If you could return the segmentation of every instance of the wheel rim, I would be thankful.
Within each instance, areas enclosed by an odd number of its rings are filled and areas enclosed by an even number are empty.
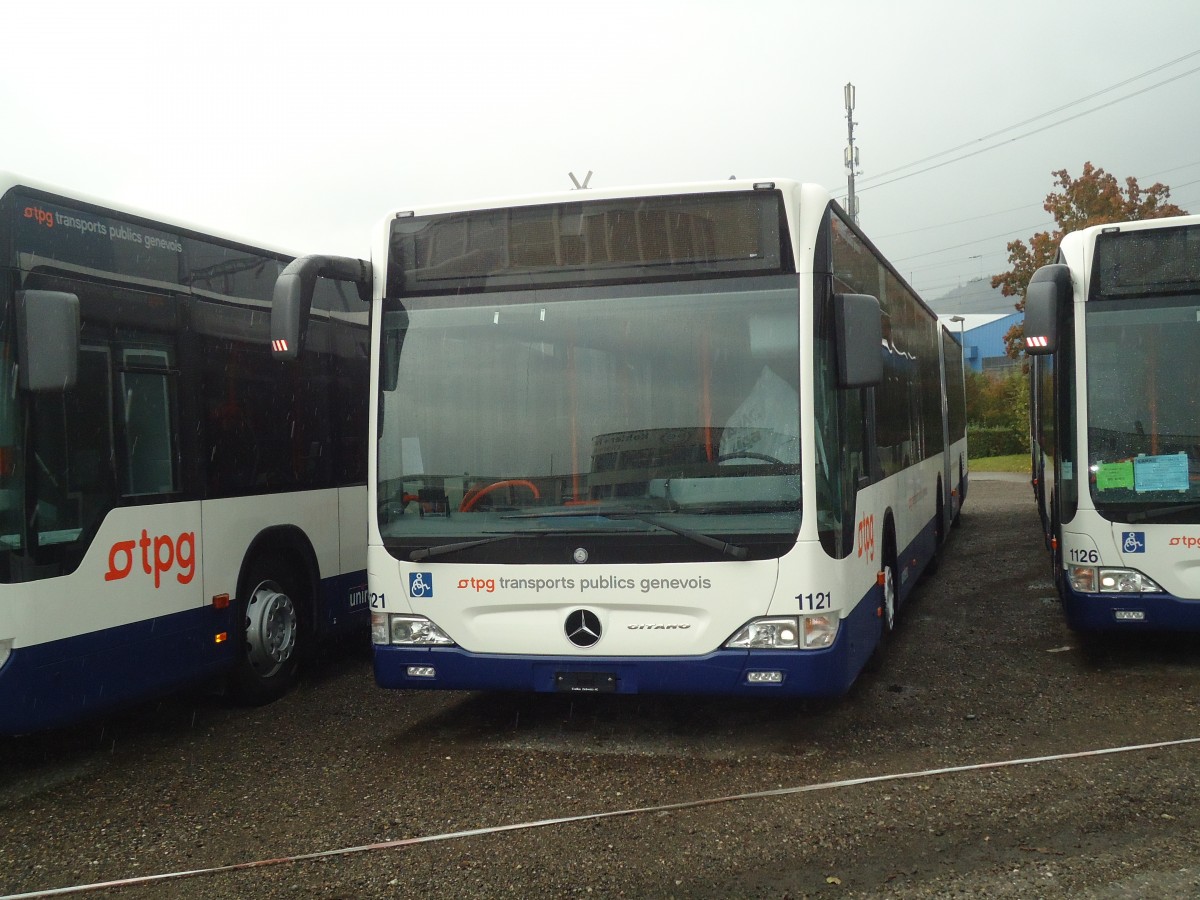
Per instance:
[[[291,658],[296,645],[298,626],[298,620],[295,607],[290,597],[270,582],[264,582],[253,593],[247,606],[247,651],[250,664],[261,677],[269,677],[279,671]]]
[[[893,568],[890,564],[884,566],[883,601],[882,605],[884,632],[890,632],[894,629],[896,612],[895,590]]]

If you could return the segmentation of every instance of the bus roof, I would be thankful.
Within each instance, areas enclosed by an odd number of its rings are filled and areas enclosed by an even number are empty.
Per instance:
[[[1200,215],[1185,215],[1181,216],[1166,217],[1100,224],[1070,232],[1063,237],[1063,243],[1092,242],[1098,234],[1115,229],[1122,232],[1174,227],[1196,226],[1200,224]]]
[[[816,184],[799,182],[791,179],[766,178],[762,179],[733,179],[703,182],[674,183],[582,189],[540,194],[487,198],[395,210],[388,218],[412,215],[419,216],[548,204],[643,197],[670,196],[679,194],[733,192],[761,189],[779,189],[791,200],[801,196],[811,202],[827,203],[831,196],[825,188]]]
[[[156,212],[143,209],[124,203],[28,178],[0,169],[0,198],[6,196],[10,190],[17,189],[46,195],[73,205],[117,214],[121,217],[206,239],[224,242],[283,256],[294,257],[296,252],[275,245],[227,233],[219,229],[176,218]]]

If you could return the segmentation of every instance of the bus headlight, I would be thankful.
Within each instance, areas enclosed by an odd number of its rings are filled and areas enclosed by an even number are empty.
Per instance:
[[[801,617],[804,644],[805,648],[821,648],[831,646],[839,630],[840,619],[834,615],[812,615]]]
[[[1162,588],[1153,580],[1138,570],[1123,568],[1100,568],[1099,573],[1099,587],[1101,592],[1129,593],[1152,592],[1163,592]]]
[[[739,649],[798,649],[800,631],[797,617],[777,617],[753,620],[745,625],[726,642],[725,647]]]
[[[1160,593],[1164,590],[1154,580],[1137,570],[1126,568],[1101,568],[1089,566],[1070,566],[1067,570],[1068,580],[1073,590],[1082,593],[1144,593],[1149,592]]]
[[[373,644],[381,644],[385,645],[389,643],[388,622],[388,614],[379,612],[371,612],[371,640]]]
[[[725,643],[724,647],[738,649],[812,649],[826,647],[832,644],[839,628],[839,618],[829,615],[773,617],[753,620],[745,625]]]
[[[406,646],[440,646],[453,645],[454,641],[433,622],[422,616],[395,614],[388,614],[387,620],[386,644]]]

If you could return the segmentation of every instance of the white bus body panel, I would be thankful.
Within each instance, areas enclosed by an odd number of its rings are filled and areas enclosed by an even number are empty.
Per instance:
[[[14,650],[198,608],[204,601],[203,555],[200,502],[180,503],[120,508],[109,512],[79,567],[69,575],[5,585],[6,600],[0,604],[0,639],[12,637]]]

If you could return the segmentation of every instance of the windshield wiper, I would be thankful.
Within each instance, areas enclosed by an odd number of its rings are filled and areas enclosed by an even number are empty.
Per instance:
[[[1127,521],[1131,523],[1142,522],[1172,515],[1200,510],[1200,503],[1193,503],[1182,504],[1135,511],[1128,514]]]
[[[748,551],[745,547],[727,542],[703,533],[664,522],[655,516],[628,510],[578,509],[580,510],[561,510],[513,515],[504,518],[567,518],[600,517],[616,520],[631,520],[643,522],[673,533],[720,552],[735,559],[742,560],[748,558]]]
[[[656,517],[636,514],[629,514],[633,518],[664,529],[703,545],[718,550],[723,554],[742,561],[748,557],[748,551],[745,547],[720,540],[704,533],[663,522]]]
[[[480,539],[450,543],[415,549],[409,555],[410,561],[416,562],[433,557],[456,552],[517,537],[524,537],[533,534],[542,534],[542,532],[519,531],[499,535],[495,535]]]
[[[431,557],[443,555],[516,538],[542,537],[556,535],[560,536],[580,533],[574,529],[522,529],[491,535],[477,539],[450,543],[415,549],[409,555],[410,561],[420,561]],[[507,516],[504,518],[521,518],[525,516]]]

